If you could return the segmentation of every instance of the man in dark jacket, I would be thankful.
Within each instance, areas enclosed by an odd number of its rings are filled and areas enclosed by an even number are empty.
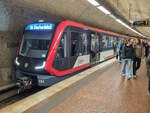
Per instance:
[[[150,47],[146,41],[145,43],[145,47],[144,45],[145,51],[145,56],[147,59],[148,55],[148,52]]]
[[[128,80],[132,79],[131,78],[131,62],[133,58],[134,54],[132,53],[134,53],[134,49],[133,48],[131,39],[128,39],[127,44],[125,44],[125,45],[122,49],[122,66],[121,73],[122,71],[122,76],[125,76],[126,75]]]
[[[147,50],[146,63],[147,70],[148,80],[148,95],[150,95],[150,42],[148,42],[147,46]]]

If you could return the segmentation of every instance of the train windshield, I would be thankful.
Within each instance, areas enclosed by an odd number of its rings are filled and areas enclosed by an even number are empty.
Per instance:
[[[36,29],[32,28],[31,31],[29,26],[27,26],[26,30],[25,30],[21,44],[20,51],[20,55],[27,57],[38,58],[46,58],[46,56],[48,52],[50,45],[51,42],[53,37],[54,32],[55,31],[50,29],[46,30],[43,30],[43,29],[41,26],[39,31],[39,29],[37,29],[39,26],[34,28],[37,28]],[[44,27],[47,28],[49,27]]]

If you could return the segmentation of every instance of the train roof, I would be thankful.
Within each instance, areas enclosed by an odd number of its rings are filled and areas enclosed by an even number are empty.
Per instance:
[[[128,38],[134,38],[132,36],[122,35],[124,34],[117,33],[107,30],[106,30],[99,28],[92,27],[84,24],[81,24],[81,23],[70,20],[65,20],[60,23],[67,25],[65,26],[70,26],[68,25],[77,27],[82,28],[88,30],[90,30],[98,32],[104,33],[115,36],[119,37]]]
[[[98,32],[104,33],[115,36],[119,37],[128,38],[136,38],[134,37],[125,35],[118,33],[113,32],[108,30],[105,30],[101,28],[97,28],[86,25],[81,23],[70,20],[66,19],[68,20],[60,21],[51,21],[53,20],[47,21],[41,20],[31,23],[27,24],[26,27],[32,24],[36,24],[47,23],[52,23],[56,25],[54,26],[57,26],[61,23],[67,25],[65,26],[70,26],[68,25],[77,27],[82,28],[88,30],[90,30]]]

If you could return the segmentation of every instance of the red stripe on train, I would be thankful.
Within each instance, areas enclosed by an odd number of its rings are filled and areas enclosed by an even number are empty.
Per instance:
[[[63,32],[67,26],[73,26],[81,28],[88,28],[89,30],[93,30],[99,32],[101,32],[117,36],[123,37],[127,37],[128,36],[118,34],[113,32],[107,31],[104,30],[91,27],[75,22],[68,20],[61,22],[58,26],[55,33],[50,49],[48,53],[48,56],[46,62],[45,70],[50,73],[56,76],[63,76],[67,74],[69,74],[76,71],[83,69],[89,66],[89,64],[87,64],[74,68],[62,71],[57,70],[54,68],[53,67],[53,63],[57,50],[57,48],[59,44],[61,37],[63,33]]]

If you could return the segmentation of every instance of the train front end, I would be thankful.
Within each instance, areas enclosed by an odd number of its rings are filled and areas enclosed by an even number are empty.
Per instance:
[[[42,86],[47,86],[48,83],[50,78],[51,77],[49,73],[45,71],[45,66],[48,53],[50,46],[52,42],[56,27],[56,23],[50,22],[37,22],[39,23],[35,23],[27,25],[23,34],[23,36],[20,44],[18,48],[18,54],[15,60],[16,68],[16,78],[18,82],[16,83],[23,89],[28,89],[32,87],[30,86],[37,84],[35,85]]]

